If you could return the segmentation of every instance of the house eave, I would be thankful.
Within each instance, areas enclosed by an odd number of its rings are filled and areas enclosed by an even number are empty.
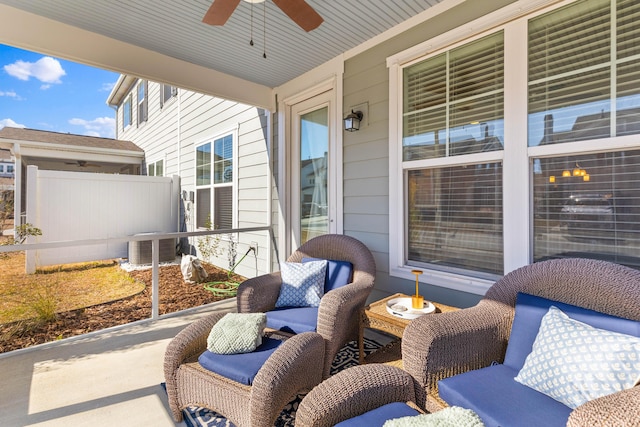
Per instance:
[[[121,74],[108,97],[106,102],[109,107],[116,108],[122,104],[124,98],[130,91],[139,78],[124,74]]]

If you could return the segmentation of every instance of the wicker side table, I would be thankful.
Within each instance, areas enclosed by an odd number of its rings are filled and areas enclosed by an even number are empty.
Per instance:
[[[406,327],[412,320],[397,317],[389,313],[386,308],[386,303],[391,299],[410,296],[400,293],[398,293],[372,303],[364,308],[361,312],[359,326],[359,360],[360,364],[364,364],[364,328],[376,329],[390,334],[399,338],[401,338]],[[458,308],[431,301],[436,306],[436,313],[448,312],[458,310]],[[387,351],[392,354],[394,351],[388,351],[394,347],[390,347]],[[395,365],[400,365],[396,362],[391,362]],[[394,346],[399,349],[399,345]],[[433,314],[425,314],[428,316]]]

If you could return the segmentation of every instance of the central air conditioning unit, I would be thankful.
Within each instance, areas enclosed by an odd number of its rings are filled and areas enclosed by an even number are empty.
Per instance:
[[[130,241],[128,244],[128,255],[129,263],[133,265],[152,264],[152,240],[147,240],[145,241]],[[176,256],[176,245],[175,238],[170,238],[168,239],[161,239],[159,242],[159,262],[171,262],[175,260]],[[148,234],[150,233],[135,234],[138,236]]]

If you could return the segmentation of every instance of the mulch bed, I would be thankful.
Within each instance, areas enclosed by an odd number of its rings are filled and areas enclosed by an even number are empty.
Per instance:
[[[151,269],[129,272],[131,276],[146,284],[145,289],[140,293],[127,298],[81,309],[59,313],[55,321],[41,324],[30,321],[23,321],[0,325],[0,353],[83,334],[90,332],[149,318],[151,317]],[[179,265],[161,266],[159,277],[159,311],[161,315],[199,306],[224,299],[216,296],[204,289],[202,284],[191,284],[184,281]],[[228,279],[227,272],[209,264],[202,263],[209,276],[207,281],[223,281]],[[240,276],[231,276],[239,283],[245,279]]]

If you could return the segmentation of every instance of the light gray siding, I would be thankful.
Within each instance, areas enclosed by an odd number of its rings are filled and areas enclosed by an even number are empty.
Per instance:
[[[372,295],[373,299],[397,292],[412,293],[413,282],[393,277],[389,275],[389,119],[389,76],[386,64],[386,58],[448,31],[511,3],[514,0],[485,0],[474,2],[473,9],[465,4],[456,7],[352,58],[345,61],[343,111],[349,111],[352,106],[367,102],[369,111],[366,125],[358,132],[344,132],[344,233],[360,239],[372,250],[377,266],[376,286]],[[469,306],[478,302],[479,296],[426,285],[423,291],[432,299],[458,306]]]
[[[137,84],[130,89],[133,97],[132,125],[122,130],[123,115],[122,106],[117,110],[118,134],[119,138],[132,141],[145,150],[146,163],[164,159],[164,172],[165,176],[180,175],[181,189],[188,195],[196,190],[195,181],[195,166],[196,146],[233,132],[237,137],[235,160],[237,164],[237,184],[234,191],[237,202],[237,228],[267,226],[272,216],[268,209],[268,188],[271,183],[265,124],[268,116],[262,109],[185,90],[179,89],[177,95],[160,106],[160,99],[162,87],[160,83],[148,82],[148,120],[137,126]],[[267,250],[259,250],[257,266],[255,260],[246,260],[235,270],[240,274],[250,277],[267,272]],[[240,233],[236,261],[245,253],[251,242],[257,242],[259,248],[266,249],[269,242],[268,232]],[[195,231],[195,204],[187,197],[182,206],[183,220],[182,231]],[[226,252],[217,262],[223,267],[228,267]],[[220,246],[226,251],[228,244],[224,239]]]

